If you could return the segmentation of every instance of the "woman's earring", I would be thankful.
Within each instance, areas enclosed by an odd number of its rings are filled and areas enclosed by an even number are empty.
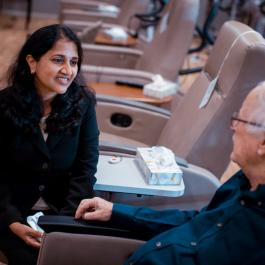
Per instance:
[[[31,74],[34,75],[35,73],[35,71],[31,70]]]

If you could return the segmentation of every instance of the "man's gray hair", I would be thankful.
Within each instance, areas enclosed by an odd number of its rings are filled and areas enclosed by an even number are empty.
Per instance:
[[[260,125],[261,126],[253,126],[249,125],[248,124],[247,129],[249,132],[257,134],[265,131],[265,81],[264,81],[260,83],[254,88],[257,96],[256,100],[256,104],[253,110],[249,115],[248,120],[251,121],[252,121]]]

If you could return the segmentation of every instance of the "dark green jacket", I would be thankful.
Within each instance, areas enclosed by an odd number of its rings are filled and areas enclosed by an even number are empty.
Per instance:
[[[125,264],[150,265],[178,265],[182,264],[187,265],[244,265],[265,264],[265,185],[260,185],[255,192],[249,191],[250,187],[249,182],[241,170],[227,182],[218,189],[215,195],[207,207],[203,208],[200,212],[196,211],[185,211],[173,210],[157,211],[146,208],[135,207],[118,204],[114,205],[112,217],[111,221],[125,228],[129,228],[137,233],[145,234],[151,238],[148,242],[138,249]]]

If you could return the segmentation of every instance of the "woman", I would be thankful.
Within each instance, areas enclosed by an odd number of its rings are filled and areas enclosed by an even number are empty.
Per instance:
[[[8,258],[9,264],[29,265],[36,264],[37,257],[40,244],[39,240],[42,234],[27,226],[25,220],[28,215],[40,210],[47,214],[73,215],[81,199],[87,197],[92,197],[96,168],[98,160],[98,131],[95,112],[95,96],[80,84],[78,76],[82,60],[82,50],[80,42],[74,33],[66,26],[57,24],[41,28],[31,35],[24,45],[19,53],[16,61],[9,69],[8,81],[9,86],[0,93],[0,121],[1,125],[0,136],[0,248]]]

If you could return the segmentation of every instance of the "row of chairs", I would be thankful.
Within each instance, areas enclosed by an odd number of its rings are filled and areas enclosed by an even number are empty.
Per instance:
[[[186,56],[191,44],[194,30],[199,11],[199,0],[190,0],[186,1],[180,0],[172,0],[169,6],[164,10],[155,32],[153,39],[150,43],[139,37],[136,47],[116,47],[104,45],[97,45],[89,43],[83,43],[84,55],[84,64],[90,66],[84,68],[86,79],[88,83],[93,81],[108,82],[112,82],[119,78],[116,73],[120,73],[120,78],[145,84],[148,83],[155,74],[160,74],[165,78],[174,82],[178,81],[178,76]],[[86,27],[94,29],[98,27],[99,23],[94,24],[94,28],[91,26],[91,22],[81,21],[71,21],[67,20],[63,22],[77,31],[84,30]],[[100,27],[103,31],[111,26],[103,23]]]
[[[229,124],[230,115],[238,109],[244,97],[255,84],[264,79],[263,56],[263,38],[249,27],[238,22],[228,22],[222,28],[206,64],[204,68],[190,88],[185,97],[176,95],[170,112],[162,114],[159,109],[140,104],[134,107],[132,102],[127,103],[118,99],[106,100],[99,97],[97,114],[100,128],[103,133],[101,140],[134,146],[151,145],[164,145],[170,148],[178,155],[183,157],[192,163],[208,169],[220,178],[227,166],[232,145]],[[200,103],[210,84],[218,75],[218,80],[210,101],[205,107],[199,108]],[[112,123],[112,118],[115,113],[130,117],[132,121],[131,126],[123,128]],[[90,73],[85,71],[87,66],[84,66],[83,71],[88,77]],[[149,121],[147,127],[145,121]]]
[[[227,22],[219,33],[217,41],[213,48],[205,67],[184,97],[177,94],[174,99],[170,111],[124,100],[98,95],[98,103],[97,112],[102,141],[121,146],[124,145],[132,147],[140,146],[161,145],[167,146],[179,156],[186,158],[188,162],[210,170],[217,178],[221,177],[230,160],[229,156],[232,144],[229,126],[230,115],[238,109],[244,97],[256,83],[263,80],[264,73],[262,65],[263,49],[263,38],[247,26],[237,22]],[[158,32],[153,42],[160,41],[166,46],[175,31],[175,35],[186,35],[180,31],[189,27],[193,29],[196,19],[190,19],[198,10],[198,1],[180,1],[173,1],[172,15],[170,19],[168,29],[169,33],[162,34]],[[113,82],[118,79],[122,79],[143,82],[151,79],[152,73],[136,71],[89,65],[85,64],[82,69],[86,80],[96,80],[99,75],[102,82]],[[217,83],[210,100],[206,106],[199,108],[200,103],[207,89],[216,77],[218,77]],[[150,46],[146,49],[149,54],[148,58],[152,61],[151,66],[159,67],[164,62],[162,57],[153,62],[153,58],[157,58],[155,53],[150,51]],[[96,55],[92,53],[86,56],[88,63],[92,61],[95,55],[95,61],[102,62],[102,58],[96,60]],[[165,55],[172,56],[169,49],[165,49]],[[114,196],[113,198],[120,202],[122,196]],[[115,122],[114,116],[119,113],[119,121]],[[185,55],[187,51],[187,44],[186,49],[178,58]],[[191,38],[193,31],[189,29]],[[178,60],[173,60],[176,66]],[[131,121],[126,127],[127,120]],[[185,22],[189,17],[189,24]],[[137,73],[140,78],[137,80]],[[127,199],[126,202],[133,202]],[[172,47],[177,47],[175,43]],[[148,126],[145,125],[148,120]]]
[[[170,106],[171,111],[167,113],[163,110],[148,106],[119,100],[98,96],[98,121],[102,132],[101,139],[105,141],[111,141],[119,145],[124,144],[131,146],[155,145],[157,144],[164,145],[170,148],[178,155],[183,157],[192,163],[208,169],[220,179],[229,161],[229,155],[231,148],[231,133],[228,127],[230,113],[237,110],[249,89],[258,81],[263,80],[263,72],[254,72],[254,66],[249,68],[249,73],[241,76],[240,69],[249,64],[243,59],[249,54],[242,48],[242,53],[238,54],[241,41],[249,39],[250,43],[256,38],[255,43],[262,43],[262,37],[246,26],[236,22],[231,22],[224,26],[219,33],[218,39],[204,68],[187,93],[184,97],[177,93]],[[158,73],[172,81],[177,80],[179,71],[189,48],[199,9],[199,2],[195,0],[172,0],[170,12],[162,14],[169,17],[167,29],[161,33],[160,29],[163,20],[163,16],[152,42],[146,45],[142,53],[133,49],[106,47],[90,44],[84,44],[85,60],[82,70],[87,83],[94,81],[107,82],[113,83],[117,80],[126,80],[145,84],[149,82],[154,75]],[[211,100],[207,106],[201,109],[198,108],[206,89],[218,74],[219,78]],[[119,122],[113,122],[113,117],[117,112],[121,118]],[[126,123],[126,118],[132,121],[128,127],[121,127],[122,122]],[[139,60],[132,60],[132,53],[138,56]],[[149,120],[149,126],[143,126],[145,120]],[[252,64],[261,64],[263,60],[258,60]],[[126,67],[126,69],[117,67],[119,66]],[[233,28],[238,28],[235,33]],[[221,141],[223,146],[218,146]],[[246,35],[245,32],[253,32]],[[215,151],[220,149],[220,153]],[[224,157],[220,161],[219,157]],[[246,80],[245,84],[242,80]]]
[[[149,127],[143,135],[149,144],[155,144],[148,142],[154,133],[156,127],[164,127],[156,143],[168,146],[178,154],[182,155],[193,162],[211,170],[220,176],[229,158],[231,142],[231,134],[229,130],[229,119],[234,110],[238,109],[243,99],[253,86],[264,79],[265,73],[264,61],[265,57],[265,41],[259,34],[247,26],[234,21],[225,23],[222,28],[206,65],[188,92],[164,123],[152,127],[150,115],[159,116],[158,111],[155,113],[146,106],[141,106],[144,114],[136,113],[137,107],[133,107],[131,102],[125,102],[120,101],[115,103],[109,100],[99,100],[98,106],[99,122],[110,123],[110,114],[116,111],[130,113],[139,127],[143,127],[144,122],[148,120]],[[145,241],[135,239],[110,236],[76,234],[57,232],[47,233],[44,239],[39,256],[38,265],[54,264],[55,260],[57,265],[66,265],[71,264],[84,265],[90,262],[97,265],[110,264],[120,265]],[[209,102],[205,108],[199,109],[198,106],[210,83],[218,76],[216,87]],[[192,194],[186,191],[183,197],[184,199],[194,195],[198,192],[202,192],[203,187],[195,186],[199,184],[202,177],[198,176],[194,182],[188,184],[187,189],[193,187]],[[133,130],[133,135],[141,135],[130,127],[126,132]],[[179,207],[177,198],[174,206]],[[120,202],[124,202],[124,198],[119,197]],[[72,252],[71,257],[64,254]],[[127,199],[126,203],[133,203]],[[144,200],[143,205],[149,202]],[[58,245],[59,241],[65,243]],[[116,136],[119,131],[115,130]],[[101,254],[104,248],[104,255]]]

